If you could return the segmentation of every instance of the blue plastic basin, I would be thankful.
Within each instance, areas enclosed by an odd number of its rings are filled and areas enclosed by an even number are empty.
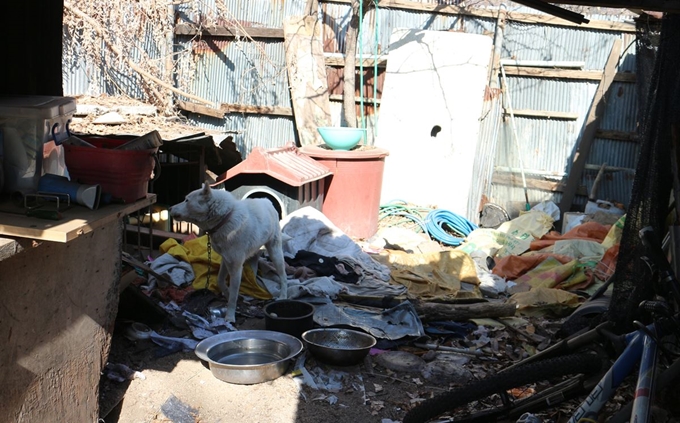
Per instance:
[[[326,145],[327,145],[334,150],[349,150],[356,146],[366,134],[366,129],[360,128],[338,127],[317,127],[319,132]]]

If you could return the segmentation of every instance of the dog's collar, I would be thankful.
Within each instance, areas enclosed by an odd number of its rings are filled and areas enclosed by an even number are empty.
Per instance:
[[[214,233],[219,230],[222,226],[224,226],[229,219],[230,215],[231,215],[231,211],[225,215],[216,226],[209,230],[205,230],[206,234],[210,235]]]

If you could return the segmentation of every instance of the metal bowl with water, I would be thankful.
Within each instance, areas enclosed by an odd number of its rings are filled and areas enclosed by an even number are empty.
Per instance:
[[[215,377],[226,382],[237,384],[254,384],[272,380],[278,378],[286,372],[292,359],[300,353],[303,347],[302,342],[293,336],[283,333],[264,330],[248,330],[225,333],[213,336],[202,341],[197,345],[195,352],[198,357],[208,363],[211,371]]]
[[[374,337],[368,334],[354,330],[339,328],[321,328],[307,331],[301,335],[308,350],[319,360],[326,363],[343,366],[353,365],[362,362],[372,347],[374,347],[377,341]]]

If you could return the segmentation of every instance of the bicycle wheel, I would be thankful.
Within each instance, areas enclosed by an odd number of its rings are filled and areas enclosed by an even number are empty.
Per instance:
[[[451,390],[427,400],[421,403],[409,411],[404,418],[403,423],[424,423],[445,413],[475,401],[484,399],[499,393],[534,383],[564,376],[583,374],[591,374],[599,371],[602,365],[602,361],[598,356],[591,354],[572,354],[543,360],[516,367],[507,371],[503,371],[483,379],[474,381],[462,387]],[[508,416],[515,406],[511,404],[504,404],[480,412],[478,417],[469,420],[491,422],[500,417]]]

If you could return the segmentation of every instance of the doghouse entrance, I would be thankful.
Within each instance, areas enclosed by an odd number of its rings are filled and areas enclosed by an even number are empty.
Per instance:
[[[242,199],[251,198],[265,198],[271,201],[275,208],[278,214],[280,220],[285,216],[284,212],[284,208],[282,200],[278,197],[276,193],[265,188],[255,189],[245,193],[242,197]]]

